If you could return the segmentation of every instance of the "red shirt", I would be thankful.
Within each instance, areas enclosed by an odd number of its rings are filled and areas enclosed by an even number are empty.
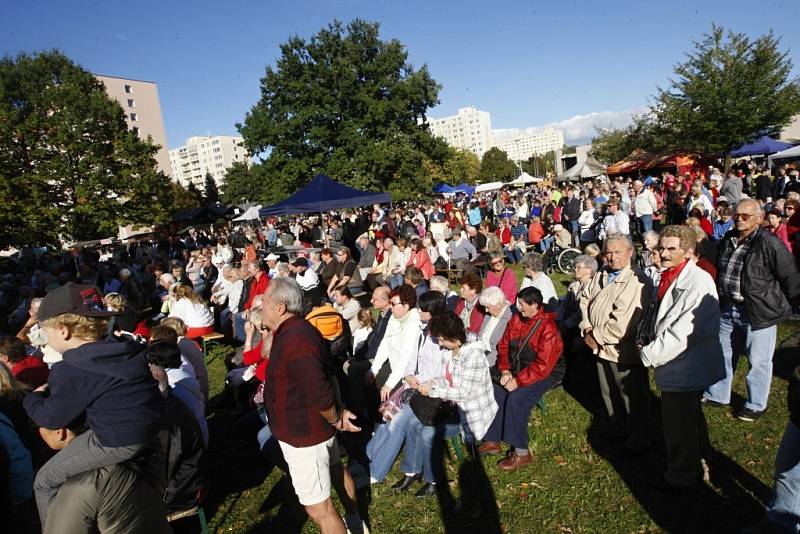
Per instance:
[[[248,366],[250,365],[257,364],[255,375],[260,382],[264,382],[266,370],[269,360],[268,358],[262,358],[261,353],[263,345],[263,338],[256,346],[249,350],[243,352],[243,363]]]
[[[261,271],[255,275],[255,279],[252,284],[248,299],[245,305],[244,309],[249,310],[252,306],[253,301],[256,296],[265,293],[269,284],[269,278],[265,272]]]
[[[658,288],[658,300],[661,301],[666,293],[671,284],[675,281],[689,260],[685,259],[681,264],[671,269],[664,271],[661,275]]]
[[[46,363],[41,359],[34,356],[27,356],[20,361],[11,364],[11,370],[12,374],[17,380],[30,386],[35,389],[44,384],[47,383],[49,375],[49,369]]]
[[[335,435],[335,429],[322,417],[321,412],[331,407],[335,399],[329,376],[332,369],[327,345],[317,329],[303,318],[293,316],[285,320],[274,332],[269,362],[264,383],[264,404],[269,416],[270,429],[277,439],[294,447],[307,447],[323,443]]]

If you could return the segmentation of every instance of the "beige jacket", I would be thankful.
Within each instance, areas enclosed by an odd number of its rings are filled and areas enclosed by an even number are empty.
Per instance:
[[[623,363],[641,363],[635,343],[638,325],[648,300],[653,296],[652,284],[640,270],[627,267],[616,277],[612,283],[608,284],[608,273],[604,270],[597,273],[582,291],[580,298],[581,320],[580,329],[582,333],[590,329],[599,346],[597,356],[606,360]]]

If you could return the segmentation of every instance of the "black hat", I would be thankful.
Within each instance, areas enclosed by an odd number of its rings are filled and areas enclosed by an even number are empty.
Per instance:
[[[305,258],[300,257],[302,258],[298,258],[291,264],[295,267],[304,267],[308,268],[309,267],[308,260]]]
[[[70,282],[65,285],[49,291],[42,301],[38,311],[38,320],[43,321],[62,314],[70,313],[75,315],[91,317],[108,317],[122,314],[109,311],[105,308],[103,300],[96,287],[87,285],[81,285]]]

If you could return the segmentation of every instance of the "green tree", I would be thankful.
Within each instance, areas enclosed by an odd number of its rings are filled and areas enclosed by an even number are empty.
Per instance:
[[[555,151],[550,151],[543,155],[533,155],[528,160],[521,162],[522,169],[532,176],[536,176],[541,177],[554,172],[555,168]]]
[[[800,111],[800,82],[795,78],[790,78],[793,66],[788,54],[779,49],[780,41],[771,32],[752,40],[742,33],[726,32],[722,27],[714,25],[710,33],[694,44],[694,50],[687,55],[687,60],[675,67],[675,77],[667,89],[659,89],[652,110],[655,116],[655,125],[665,136],[670,147],[722,155],[761,136],[775,134]]]
[[[204,199],[207,204],[216,204],[220,199],[220,195],[217,186],[216,182],[210,173],[207,172],[205,176],[204,183]]]
[[[493,147],[483,155],[481,161],[480,174],[482,182],[507,181],[514,179],[518,175],[518,170],[516,166],[508,157],[506,152],[496,147]]]
[[[157,171],[155,155],[159,147],[128,130],[123,110],[117,102],[109,98],[102,84],[91,74],[56,50],[33,55],[21,54],[15,58],[6,56],[0,60],[0,246],[44,243],[57,244],[59,240],[80,240],[116,235],[118,225],[133,223],[154,224],[166,222],[171,214],[172,200],[168,177]]]
[[[274,68],[270,65],[261,81],[261,97],[238,127],[249,153],[262,156],[261,173],[269,182],[260,187],[265,201],[280,200],[304,185],[319,171],[351,186],[374,190],[388,190],[399,197],[414,196],[426,180],[422,162],[426,158],[440,165],[448,152],[445,143],[431,135],[424,121],[426,110],[437,104],[439,87],[424,66],[418,69],[409,64],[405,47],[397,40],[386,41],[379,39],[379,25],[357,19],[345,26],[340,22],[334,22],[307,41],[300,37],[293,37],[281,46],[281,55]]]
[[[461,183],[474,184],[480,179],[481,162],[477,155],[470,151],[448,147],[448,154],[443,166],[445,181],[450,181],[452,186]]]
[[[249,166],[244,162],[234,162],[227,170],[223,181],[222,188],[221,197],[224,203],[229,204],[235,204],[265,202],[269,196],[265,194],[264,188],[266,180],[263,179],[263,175],[264,167],[260,165],[256,166]]]
[[[206,204],[202,191],[193,183],[195,182],[190,182],[186,188],[187,195],[193,199],[195,203],[199,206]]]
[[[181,210],[197,208],[202,205],[197,197],[197,194],[193,194],[177,182],[170,182],[170,188],[173,199],[174,211],[181,211]]]

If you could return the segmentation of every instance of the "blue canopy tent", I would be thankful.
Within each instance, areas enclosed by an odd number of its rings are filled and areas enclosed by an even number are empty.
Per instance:
[[[755,155],[773,154],[787,149],[792,147],[793,144],[774,140],[768,136],[764,136],[752,143],[744,145],[730,153],[730,156],[735,157],[739,157]]]
[[[336,182],[324,174],[320,173],[305,187],[281,202],[263,208],[259,210],[260,217],[306,213],[317,213],[331,210],[361,206],[378,203],[388,203],[392,201],[389,193],[377,193],[358,190]]]
[[[435,187],[434,186],[433,192],[436,194],[450,194],[454,192],[454,188],[448,184],[446,183],[442,183]]]
[[[470,197],[474,194],[475,190],[475,186],[473,186],[463,183],[453,187],[454,192],[462,192]]]

